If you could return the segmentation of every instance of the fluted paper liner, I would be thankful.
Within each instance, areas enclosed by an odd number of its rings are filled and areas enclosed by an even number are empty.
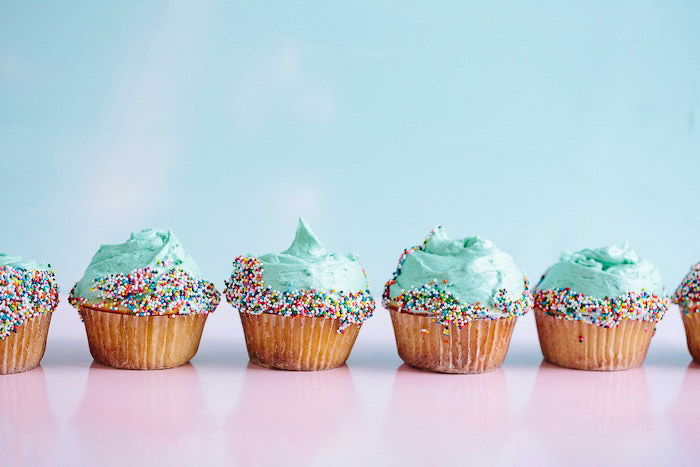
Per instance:
[[[0,374],[9,374],[27,371],[36,368],[40,363],[45,351],[47,337],[52,313],[46,311],[39,316],[25,323],[18,328],[17,332],[10,335],[0,341]]]
[[[494,319],[476,319],[460,329],[454,324],[448,325],[449,335],[443,333],[444,326],[437,323],[428,315],[401,311],[390,305],[389,309],[392,319],[399,356],[406,364],[418,368],[438,372],[463,374],[482,373],[495,370],[502,365],[508,350],[512,334],[517,318],[513,317]]]
[[[681,312],[683,323],[685,328],[687,345],[689,351],[694,361],[700,363],[700,312],[696,304],[690,307],[682,307]]]
[[[562,319],[546,315],[543,310],[536,308],[534,310],[540,343],[544,359],[556,365],[573,369],[610,371],[611,370],[623,370],[641,366],[646,356],[649,345],[655,331],[655,323],[638,320],[622,319],[617,326],[608,328],[575,320]]]
[[[80,310],[86,330],[90,351],[95,361],[115,368],[149,370],[170,368],[180,366],[190,361],[197,352],[207,314],[199,314],[163,316],[140,316],[101,310],[81,305]]]
[[[343,333],[338,332],[340,321],[323,317],[285,316],[264,313],[258,315],[240,312],[249,357],[252,363],[260,366],[285,370],[308,371],[331,369],[343,365],[349,356],[361,326],[353,323],[345,329]]]

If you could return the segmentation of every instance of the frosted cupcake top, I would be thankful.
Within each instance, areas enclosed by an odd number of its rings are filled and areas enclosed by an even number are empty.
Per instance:
[[[536,288],[541,290],[565,288],[597,298],[610,298],[631,292],[647,292],[658,295],[663,293],[663,287],[660,273],[652,263],[645,259],[640,257],[626,244],[621,247],[611,246],[593,249],[585,249],[572,253],[562,253],[560,260],[549,268]]]
[[[623,318],[658,322],[668,309],[668,300],[665,296],[660,273],[653,264],[638,255],[626,244],[621,247],[611,246],[593,249],[585,249],[572,253],[563,253],[559,261],[548,269],[536,287],[535,298],[535,305],[550,315],[573,320],[581,320],[606,327],[616,326]]]
[[[367,277],[356,256],[328,252],[304,221],[300,218],[296,234],[290,247],[282,252],[266,254],[258,257],[250,256],[240,256],[234,259],[231,277],[226,283],[225,295],[230,304],[241,312],[253,314],[265,313],[286,316],[322,317],[330,319],[339,319],[339,333],[352,324],[360,324],[374,313],[375,302],[368,288]]]
[[[504,290],[507,297],[512,299],[519,298],[524,290],[524,275],[511,256],[497,248],[492,242],[476,236],[457,239],[449,239],[444,229],[439,225],[427,239],[422,248],[414,250],[406,255],[402,264],[397,270],[396,276],[389,288],[390,297],[395,298],[407,290],[414,289],[434,281],[438,288],[454,296],[462,303],[469,304],[478,302],[491,307],[494,303],[494,298],[499,291]]]
[[[0,341],[18,331],[22,325],[46,312],[52,312],[58,304],[58,295],[59,291],[54,272],[51,269],[50,265],[0,253]]]
[[[294,240],[290,247],[280,253],[269,253],[258,257],[263,270],[263,279],[267,287],[280,291],[310,289],[329,291],[333,290],[337,291],[356,292],[367,289],[368,283],[365,273],[359,262],[358,257],[353,254],[346,255],[328,252],[306,223],[300,217]]]
[[[86,304],[102,308],[125,309],[133,314],[148,315],[204,313],[213,312],[221,298],[211,282],[202,280],[200,269],[192,258],[187,254],[179,241],[171,231],[145,229],[139,232],[132,233],[127,241],[121,244],[102,245],[94,255],[82,278],[72,290],[69,299],[73,305]]]
[[[445,324],[452,322],[462,325],[472,319],[485,318],[493,319],[523,314],[529,309],[531,300],[525,276],[511,256],[497,248],[491,241],[476,236],[450,240],[444,230],[438,225],[421,245],[404,250],[392,279],[386,283],[384,299],[386,305],[394,305],[407,311],[422,312],[438,316],[438,322]]]
[[[672,297],[673,302],[686,308],[696,305],[700,302],[700,263],[693,265],[688,273],[675,291]]]

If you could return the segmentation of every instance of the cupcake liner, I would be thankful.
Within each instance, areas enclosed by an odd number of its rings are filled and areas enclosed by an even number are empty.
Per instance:
[[[9,374],[27,371],[37,367],[40,363],[45,351],[47,337],[52,313],[45,310],[44,313],[20,326],[17,331],[4,339],[0,340],[0,375]]]
[[[641,366],[646,356],[649,345],[655,331],[655,323],[639,320],[622,319],[617,326],[608,328],[575,320],[561,319],[546,315],[542,309],[536,307],[534,310],[540,343],[544,359],[553,364],[571,369],[608,371],[613,370],[623,370]]]
[[[463,374],[482,373],[495,370],[502,365],[508,350],[512,334],[517,318],[513,317],[494,319],[475,319],[461,329],[453,324],[448,325],[449,335],[443,334],[444,326],[438,324],[428,315],[401,311],[389,305],[399,355],[404,362],[414,367],[437,372]]]
[[[140,316],[97,309],[82,305],[78,308],[85,324],[90,351],[95,361],[115,368],[147,370],[170,368],[180,366],[188,362],[197,352],[207,314],[174,315],[166,316]]]
[[[691,307],[682,307],[681,314],[686,334],[687,347],[694,361],[700,363],[700,313],[696,305]]]
[[[264,313],[255,315],[250,313],[240,312],[249,357],[252,363],[260,366],[285,370],[308,371],[331,369],[343,365],[349,356],[361,326],[360,324],[350,324],[342,334],[338,332],[340,320],[321,317],[285,316]]]

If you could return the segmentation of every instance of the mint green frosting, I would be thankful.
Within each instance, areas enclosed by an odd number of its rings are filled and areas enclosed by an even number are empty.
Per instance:
[[[367,278],[356,256],[352,254],[346,255],[335,253],[329,253],[304,221],[300,218],[294,240],[288,249],[280,253],[270,253],[258,257],[263,267],[263,279],[265,286],[281,292],[292,290],[309,290],[355,292],[366,290],[368,286]]]
[[[18,256],[14,256],[8,255],[4,253],[0,253],[0,266],[10,266],[14,268],[20,269],[33,270],[47,270],[52,269],[50,265],[32,260],[28,260]]]
[[[181,243],[170,230],[145,229],[136,233],[132,233],[127,241],[121,244],[109,245],[102,245],[95,254],[87,268],[82,279],[76,284],[73,294],[84,299],[99,299],[98,295],[91,290],[94,280],[118,273],[127,274],[135,270],[150,267],[162,274],[175,267],[183,270],[196,278],[201,278],[201,272],[194,260],[185,251]],[[164,266],[161,262],[165,262]]]
[[[663,288],[661,275],[654,265],[645,259],[641,258],[626,244],[621,247],[611,246],[594,249],[585,249],[572,253],[563,253],[559,261],[549,268],[536,288],[543,290],[550,290],[564,288],[570,288],[573,292],[580,293],[597,298],[612,298],[631,292],[640,292],[645,291],[659,295],[663,294]]]
[[[434,232],[426,241],[423,248],[412,251],[407,255],[395,282],[389,287],[389,297],[394,298],[406,290],[418,288],[434,280],[437,287],[454,296],[462,303],[470,305],[479,302],[483,305],[494,306],[494,297],[500,289],[505,289],[508,299],[515,300],[521,298],[524,291],[524,275],[511,256],[499,249],[490,241],[477,236],[458,239],[449,239],[444,229],[437,227]]]

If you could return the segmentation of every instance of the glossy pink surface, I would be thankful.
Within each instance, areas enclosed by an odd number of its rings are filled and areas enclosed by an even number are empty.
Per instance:
[[[147,372],[116,370],[92,363],[78,319],[63,305],[55,317],[60,324],[51,340],[42,367],[26,373],[0,377],[0,465],[191,465],[198,463],[233,465],[425,465],[463,463],[506,465],[696,464],[700,451],[700,366],[691,363],[682,343],[653,347],[643,368],[623,372],[601,373],[566,370],[543,363],[535,340],[514,343],[503,368],[490,374],[467,376],[434,374],[411,369],[399,361],[385,316],[377,315],[385,340],[375,339],[376,330],[361,336],[347,366],[325,372],[299,373],[262,369],[248,363],[239,324],[230,310],[223,307],[208,323],[200,351],[192,363],[176,369]],[[226,326],[228,338],[219,332]]]

